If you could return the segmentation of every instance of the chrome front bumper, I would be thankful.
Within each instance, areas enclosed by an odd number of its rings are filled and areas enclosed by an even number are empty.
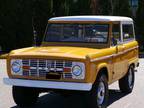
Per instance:
[[[21,86],[28,87],[43,88],[52,89],[56,89],[71,90],[86,91],[90,91],[92,87],[92,83],[84,83],[68,82],[63,82],[47,81],[32,80],[20,79],[16,79],[4,78],[3,80],[4,84],[8,85]]]

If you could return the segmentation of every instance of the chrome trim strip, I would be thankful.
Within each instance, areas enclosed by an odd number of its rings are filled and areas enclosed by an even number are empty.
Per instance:
[[[137,46],[126,50],[122,52],[119,52],[119,53],[106,56],[94,59],[91,60],[91,62],[93,62],[105,59],[113,57],[118,56],[122,54],[126,53],[139,47],[140,46]]]
[[[56,89],[71,90],[90,91],[92,87],[92,83],[84,83],[68,82],[64,82],[48,81],[43,81],[33,80],[17,79],[3,78],[3,80],[4,84],[8,85],[21,86],[28,87],[43,88],[52,89]]]
[[[105,59],[112,57],[113,57],[114,54],[111,55],[98,58],[92,59],[91,62],[97,61]]]
[[[125,53],[138,48],[140,47],[138,46],[131,48],[124,51]]]

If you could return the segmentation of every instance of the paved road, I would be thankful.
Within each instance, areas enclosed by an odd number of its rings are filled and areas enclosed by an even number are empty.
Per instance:
[[[109,104],[108,108],[144,108],[144,101],[143,103],[144,97],[144,63],[144,59],[140,59],[140,68],[139,66],[138,71],[136,74],[136,80],[134,90],[131,94],[126,95],[119,92],[118,86],[117,83],[114,83],[114,84],[110,86],[110,95]],[[57,94],[44,94],[40,96],[39,100],[37,105],[32,108],[86,108],[85,100],[79,96],[77,95],[76,95],[69,97],[65,97],[65,98]],[[6,76],[6,70],[5,61],[3,60],[4,61],[0,61],[0,98],[0,108],[18,108],[14,102],[13,101],[12,95],[11,92],[11,87],[9,86],[4,85],[2,82],[2,78]]]

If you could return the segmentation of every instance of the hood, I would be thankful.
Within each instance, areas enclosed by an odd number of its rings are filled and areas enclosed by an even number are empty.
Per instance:
[[[86,58],[86,56],[93,53],[96,53],[100,50],[91,48],[74,47],[59,47],[55,46],[51,47],[51,46],[49,47],[33,47],[21,49],[12,51],[10,54],[10,56],[44,56],[42,57],[46,56],[59,57],[63,57],[78,58]]]

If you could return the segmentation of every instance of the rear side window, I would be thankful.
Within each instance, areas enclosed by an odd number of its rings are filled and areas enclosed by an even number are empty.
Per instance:
[[[135,39],[134,38],[134,32],[133,25],[131,24],[125,24],[121,27],[123,27],[123,37],[124,41],[127,41]]]

